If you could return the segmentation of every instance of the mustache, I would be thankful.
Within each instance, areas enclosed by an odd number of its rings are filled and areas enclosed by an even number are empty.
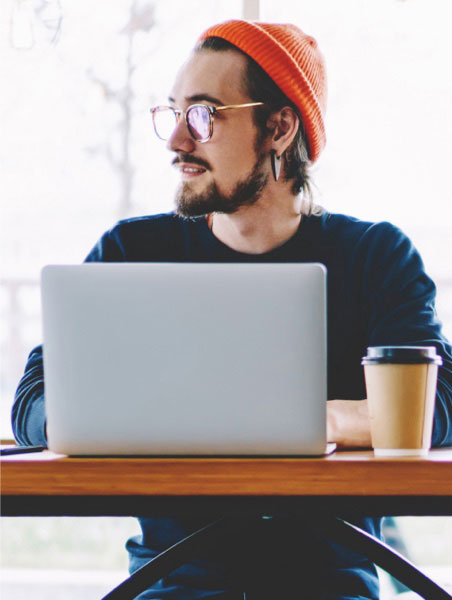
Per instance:
[[[210,164],[206,161],[200,158],[197,158],[189,154],[184,154],[180,153],[174,158],[172,162],[172,166],[182,163],[190,163],[201,167],[207,170],[211,170]]]

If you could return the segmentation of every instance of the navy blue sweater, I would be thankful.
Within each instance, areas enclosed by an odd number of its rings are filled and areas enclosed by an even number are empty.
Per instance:
[[[87,257],[86,261],[133,262],[321,262],[328,268],[328,399],[358,400],[366,397],[361,359],[369,345],[434,345],[444,361],[439,373],[432,442],[434,446],[452,445],[452,348],[443,335],[434,309],[435,285],[425,273],[421,258],[408,238],[390,223],[367,223],[345,216],[325,213],[304,218],[296,234],[282,246],[264,254],[252,255],[236,252],[220,242],[210,231],[204,218],[185,220],[171,214],[129,219],[120,222],[103,236]],[[275,575],[280,591],[287,585],[291,590],[290,573],[296,573],[299,589],[308,589],[308,582],[313,580],[319,598],[378,598],[378,586],[375,569],[367,560],[324,539],[311,537],[283,514],[262,524],[262,536],[240,541],[239,547],[221,548],[196,562],[178,570],[140,598],[202,598],[213,595],[215,591],[226,590],[241,578],[258,577],[266,561],[280,557],[282,546],[289,548],[292,556],[280,561],[279,575]],[[45,430],[44,380],[41,346],[32,351],[17,391],[12,416],[15,437],[21,444],[46,444]],[[127,543],[133,571],[160,551],[203,524],[204,518],[141,518],[142,535],[132,539]],[[380,532],[380,520],[373,518],[359,518],[354,522],[377,536]],[[218,595],[218,598],[236,598],[232,595]],[[295,563],[293,551],[295,545],[297,550]]]

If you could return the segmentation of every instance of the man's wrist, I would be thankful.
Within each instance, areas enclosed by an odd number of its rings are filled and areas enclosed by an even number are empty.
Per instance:
[[[327,434],[329,442],[335,442],[339,448],[366,448],[371,447],[370,422],[367,400],[332,400],[327,403]]]

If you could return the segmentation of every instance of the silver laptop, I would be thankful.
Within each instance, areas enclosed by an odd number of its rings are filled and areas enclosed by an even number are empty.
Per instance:
[[[45,389],[49,449],[71,455],[320,455],[326,452],[326,269],[318,264],[97,263],[72,266],[47,266],[42,271]]]

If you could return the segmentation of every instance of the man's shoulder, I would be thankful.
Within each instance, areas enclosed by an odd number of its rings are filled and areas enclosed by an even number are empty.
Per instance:
[[[423,267],[421,258],[409,237],[398,227],[387,221],[374,222],[361,220],[347,215],[326,213],[322,218],[323,243],[329,248],[335,258],[340,257],[354,265],[367,269],[399,269],[410,263],[415,270]]]
[[[183,260],[187,258],[187,253],[193,245],[193,240],[202,235],[203,229],[201,219],[185,219],[172,213],[164,213],[123,219],[119,221],[105,233],[87,257],[87,261],[144,261],[172,261]]]
[[[343,242],[349,244],[371,244],[396,243],[407,239],[407,236],[395,225],[387,221],[369,221],[343,214],[325,212],[321,217],[321,227],[325,235],[330,238],[334,238],[339,242]]]
[[[388,221],[373,221],[363,220],[359,218],[345,214],[325,212],[321,217],[323,221],[323,225],[325,229],[331,232],[361,235],[365,233],[371,233],[377,235],[390,235],[399,232],[400,234],[400,229]]]
[[[109,230],[108,235],[111,239],[129,246],[134,246],[144,243],[147,247],[149,244],[156,246],[183,243],[183,239],[190,238],[198,232],[202,232],[202,220],[198,218],[196,219],[189,219],[181,217],[172,212],[159,214],[134,217],[121,220],[118,222]]]

